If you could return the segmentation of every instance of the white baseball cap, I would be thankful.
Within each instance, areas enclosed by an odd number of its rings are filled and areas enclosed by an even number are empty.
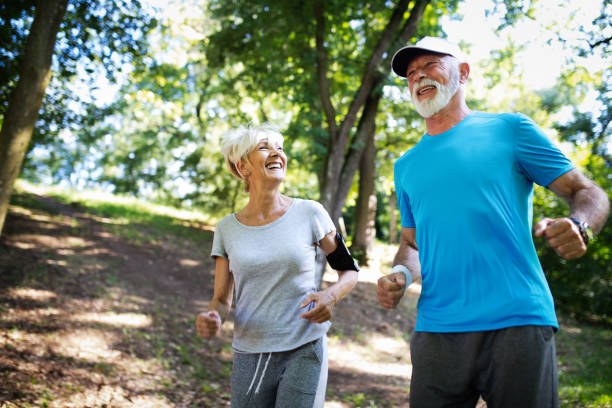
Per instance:
[[[429,36],[421,39],[414,45],[406,46],[398,50],[394,55],[392,59],[392,69],[397,76],[406,77],[406,73],[409,63],[416,57],[420,55],[431,53],[437,54],[450,55],[456,58],[461,62],[464,62],[465,57],[458,45],[442,38]]]

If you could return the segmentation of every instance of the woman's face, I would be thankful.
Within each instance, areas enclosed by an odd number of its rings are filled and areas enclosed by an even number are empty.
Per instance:
[[[251,181],[258,179],[267,180],[271,179],[284,180],[286,173],[287,159],[282,146],[277,143],[269,143],[267,138],[259,141],[254,150],[248,154],[248,161],[245,161],[243,168],[247,170]]]

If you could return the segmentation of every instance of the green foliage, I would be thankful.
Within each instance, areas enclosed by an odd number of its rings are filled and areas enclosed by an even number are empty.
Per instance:
[[[147,48],[147,33],[157,23],[142,7],[140,0],[104,0],[93,3],[85,0],[75,0],[69,2],[65,18],[61,25],[58,35],[52,69],[54,73],[49,85],[25,163],[30,175],[35,179],[40,168],[46,168],[47,174],[58,180],[70,178],[80,154],[63,135],[62,131],[82,128],[90,118],[86,117],[90,112],[87,106],[91,101],[91,92],[96,89],[95,80],[97,74],[104,73],[110,82],[115,82],[124,67],[137,63]],[[0,27],[0,116],[4,116],[12,90],[17,82],[17,72],[35,9],[35,1],[10,1],[0,4],[0,20],[7,22]],[[31,152],[37,147],[44,149],[46,153],[40,161],[33,162]],[[88,92],[81,91],[84,86],[88,88]]]
[[[320,182],[325,179],[333,126],[339,126],[345,117],[362,82],[365,67],[389,20],[395,3],[375,3],[354,0],[350,1],[302,2],[298,3],[287,1],[275,2],[273,6],[269,2],[215,1],[210,2],[210,15],[219,22],[218,29],[211,34],[207,49],[207,58],[211,68],[218,70],[220,76],[236,78],[235,86],[242,86],[250,96],[255,88],[268,97],[275,95],[286,101],[291,113],[286,119],[289,145],[299,145],[300,149],[289,150],[308,171],[316,174]],[[419,35],[440,33],[439,21],[442,16],[453,12],[459,1],[446,2],[433,2],[427,9],[418,30]],[[322,85],[316,72],[321,63],[316,57],[325,59],[325,76],[330,84],[324,91],[329,93],[335,116],[329,125],[324,117],[320,93]],[[315,9],[318,5],[322,7],[324,27],[319,33],[315,20]],[[378,69],[384,78],[390,78],[387,55]],[[317,34],[322,36],[325,51],[315,49],[315,38]],[[359,145],[349,141],[350,149]],[[397,47],[404,44],[393,44]]]
[[[245,204],[247,197],[240,182],[228,173],[219,151],[219,136],[232,127],[250,122],[271,121],[281,126],[290,164],[283,192],[293,196],[317,199],[329,147],[329,135],[318,89],[314,10],[316,1],[279,1],[209,0],[203,4],[197,0],[171,1],[166,6],[176,11],[172,17],[161,17],[139,0],[89,2],[72,0],[59,35],[53,76],[24,171],[27,179],[99,188],[122,194],[148,198],[160,203],[195,207],[218,217]],[[473,66],[474,82],[468,86],[469,105],[474,109],[493,111],[520,111],[530,116],[553,136],[578,148],[584,170],[610,192],[609,126],[611,117],[610,72],[589,72],[576,61],[569,61],[556,87],[536,92],[527,90],[517,65],[522,48],[511,41],[487,61]],[[368,2],[363,0],[323,1],[329,89],[338,124],[344,118],[361,80],[364,67],[393,10],[393,2]],[[389,240],[389,198],[393,193],[393,162],[418,141],[424,132],[423,120],[413,111],[405,82],[391,75],[387,65],[379,67],[385,79],[377,90],[383,93],[376,120],[376,150],[377,239]],[[585,259],[564,263],[541,242],[537,244],[558,305],[581,315],[604,316],[610,289],[610,227],[605,228]],[[7,22],[0,30],[0,114],[16,79],[16,71],[36,2],[11,0],[0,3],[0,20]],[[591,25],[572,30],[580,36],[575,55],[609,54],[609,40],[604,34],[610,18],[609,2],[602,1],[602,13]],[[435,0],[427,7],[415,37],[445,34],[440,23],[443,18],[462,19],[456,11],[460,1]],[[523,18],[533,18],[538,2],[527,0],[496,0],[488,15],[502,19],[501,31]],[[115,101],[106,107],[95,103],[95,77],[101,75],[122,85]],[[567,210],[549,195],[536,193],[535,217],[567,214]],[[352,229],[356,189],[351,190],[344,215],[348,229]],[[579,108],[586,95],[594,89],[600,102],[595,110]],[[113,219],[128,219],[117,208],[99,208]],[[564,42],[564,23],[547,29]],[[114,228],[130,234],[121,222]],[[570,111],[570,117],[560,118],[560,112]]]
[[[612,87],[611,83],[612,75],[611,71],[605,71],[602,75],[601,79],[596,77],[587,79],[588,83],[594,83],[594,91],[596,92],[598,105],[596,109],[587,111],[582,111],[579,107],[573,106],[572,118],[568,121],[564,123],[557,123],[555,126],[561,138],[570,142],[576,145],[589,145],[592,157],[587,166],[589,170],[594,171],[600,166],[597,162],[597,157],[603,159],[605,167],[609,168],[612,167],[612,153],[609,148],[610,137],[611,133],[610,126],[612,122]],[[558,88],[569,93],[574,89],[568,90],[571,85],[566,81],[561,81]]]
[[[612,229],[608,224],[600,233],[594,241],[590,244],[586,255],[576,260],[567,261],[558,256],[542,238],[535,239],[539,257],[554,297],[557,308],[573,315],[579,318],[608,324],[612,324],[612,277]],[[570,212],[566,204],[549,191],[539,188],[536,192],[534,198],[534,220],[544,217],[565,217]],[[610,182],[598,177],[593,177],[607,190],[609,195],[612,190]]]
[[[11,0],[0,3],[0,19],[3,23],[0,29],[0,116],[3,116],[7,106],[10,94],[16,83],[18,75],[18,67],[25,48],[25,41],[27,37],[29,26],[33,19],[33,15],[35,4],[35,0]]]
[[[610,149],[610,124],[612,120],[612,98],[610,80],[612,76],[608,68],[600,72],[590,71],[580,66],[581,62],[578,58],[568,63],[554,88],[541,92],[542,100],[541,109],[552,114],[566,106],[571,114],[557,119],[551,125],[558,133],[560,139],[571,143],[575,151],[574,162],[612,198],[612,179],[610,169],[612,165],[612,153]],[[585,319],[612,323],[612,243],[612,229],[608,223],[589,247],[586,255],[575,261],[563,261],[543,242],[539,243],[538,252],[557,304],[562,309]],[[610,38],[603,38],[602,24],[610,19],[610,2],[602,2],[601,14],[590,25],[578,27],[579,40],[570,45],[578,56],[589,54],[596,55],[606,55],[610,47]],[[569,210],[549,193],[542,191],[535,198],[539,204],[535,210],[536,216],[567,216]],[[596,94],[595,105],[585,109],[581,104],[590,91]],[[559,32],[559,37],[563,39],[564,32]]]

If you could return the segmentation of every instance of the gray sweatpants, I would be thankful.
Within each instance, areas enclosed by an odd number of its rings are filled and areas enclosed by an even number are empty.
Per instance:
[[[231,408],[323,408],[327,379],[327,342],[325,337],[310,342],[290,351],[266,353],[244,353],[236,351],[234,355],[231,379]]]
[[[473,408],[481,395],[489,408],[555,408],[559,406],[558,397],[558,385],[553,327],[535,326],[521,326],[490,331],[459,333],[439,333],[415,332],[411,341],[411,357],[413,368],[410,390],[410,408],[441,407]]]

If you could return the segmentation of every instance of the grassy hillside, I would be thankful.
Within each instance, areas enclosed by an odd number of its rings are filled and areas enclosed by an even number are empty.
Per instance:
[[[229,379],[232,355],[232,321],[225,323],[221,336],[208,342],[198,339],[193,328],[196,313],[205,309],[212,294],[213,264],[209,257],[214,222],[220,216],[199,214],[106,195],[76,194],[21,183],[13,199],[0,245],[0,407],[82,407],[86,406],[141,407],[229,407]],[[388,271],[394,248],[378,242],[371,268],[362,270],[357,288],[336,307],[330,337],[330,374],[326,407],[406,407],[411,368],[408,344],[414,325],[419,288],[413,284],[396,312],[381,309],[375,299],[375,282],[381,272]],[[557,336],[561,398],[563,407],[612,407],[612,330],[581,324],[561,316],[561,330]],[[334,279],[326,275],[325,285]]]

